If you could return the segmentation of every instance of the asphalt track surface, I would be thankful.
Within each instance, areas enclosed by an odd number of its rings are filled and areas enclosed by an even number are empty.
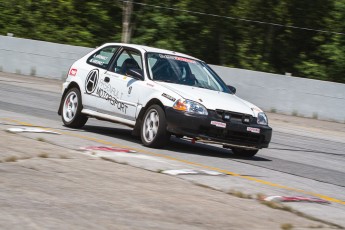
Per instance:
[[[258,155],[251,159],[235,158],[229,150],[203,144],[192,144],[187,141],[173,138],[170,144],[163,150],[152,150],[141,145],[140,141],[130,135],[130,131],[126,126],[90,119],[82,131],[98,138],[119,143],[125,142],[127,146],[157,153],[170,157],[211,167],[237,173],[241,175],[256,178],[261,187],[260,179],[273,184],[263,186],[272,187],[271,195],[279,195],[274,193],[276,184],[280,184],[292,189],[307,191],[335,200],[331,207],[338,212],[332,220],[336,220],[340,216],[345,216],[345,142],[342,137],[332,138],[343,130],[344,124],[339,124],[340,128],[334,134],[331,130],[332,135],[316,135],[298,130],[291,130],[276,126],[274,130],[273,138],[269,148],[259,151]],[[49,80],[41,80],[27,81],[22,76],[10,75],[10,77],[0,78],[0,116],[2,111],[6,111],[38,118],[35,125],[39,125],[39,119],[50,120],[54,127],[59,127],[64,130],[68,129],[62,125],[61,119],[57,114],[57,110],[61,96],[60,92],[61,82]],[[315,208],[310,213],[316,213],[319,211]],[[303,209],[298,203],[296,207]],[[245,187],[245,179],[242,186]],[[340,220],[337,224],[343,224]],[[48,83],[52,87],[47,87]]]

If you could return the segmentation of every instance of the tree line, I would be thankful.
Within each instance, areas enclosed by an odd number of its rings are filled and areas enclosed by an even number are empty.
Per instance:
[[[131,38],[130,42],[183,52],[204,60],[209,63],[231,67],[262,71],[280,74],[290,73],[294,76],[345,83],[345,0],[213,0],[133,0],[133,6],[130,24]],[[11,33],[18,37],[82,46],[94,47],[106,42],[121,42],[123,16],[123,1],[115,0],[95,0],[91,1],[73,0],[0,0],[0,35]]]

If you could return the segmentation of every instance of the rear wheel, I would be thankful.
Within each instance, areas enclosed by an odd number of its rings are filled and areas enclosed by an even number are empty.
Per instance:
[[[76,88],[71,88],[66,94],[64,98],[62,109],[62,120],[64,124],[68,127],[75,128],[80,128],[84,126],[88,119],[88,117],[81,113],[82,107],[80,91]]]
[[[232,148],[232,150],[233,154],[237,156],[242,157],[250,158],[257,154],[259,150],[251,150],[236,148]]]
[[[165,114],[162,108],[158,105],[151,105],[145,113],[141,128],[141,139],[143,143],[145,146],[157,148],[165,146],[169,141],[170,137],[170,133],[166,130],[166,121]]]

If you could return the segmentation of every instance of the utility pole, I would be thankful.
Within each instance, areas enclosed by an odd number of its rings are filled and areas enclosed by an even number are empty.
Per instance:
[[[121,39],[123,43],[129,43],[131,39],[131,22],[130,24],[133,7],[133,5],[132,0],[126,0],[128,1],[123,1],[123,22],[122,35],[122,39]]]

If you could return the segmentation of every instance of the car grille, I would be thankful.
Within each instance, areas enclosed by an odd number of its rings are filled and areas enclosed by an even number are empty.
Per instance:
[[[203,127],[202,131],[205,135],[216,139],[223,140],[226,142],[230,141],[233,142],[245,143],[258,144],[262,142],[263,138],[263,136],[259,134],[255,134],[251,133],[233,131],[224,129],[211,128],[207,128]]]
[[[248,114],[238,113],[230,111],[221,110],[216,108],[215,113],[218,118],[220,118],[225,121],[232,122],[240,122],[245,123],[247,124],[252,122],[254,117]],[[228,118],[229,116],[229,120]]]

